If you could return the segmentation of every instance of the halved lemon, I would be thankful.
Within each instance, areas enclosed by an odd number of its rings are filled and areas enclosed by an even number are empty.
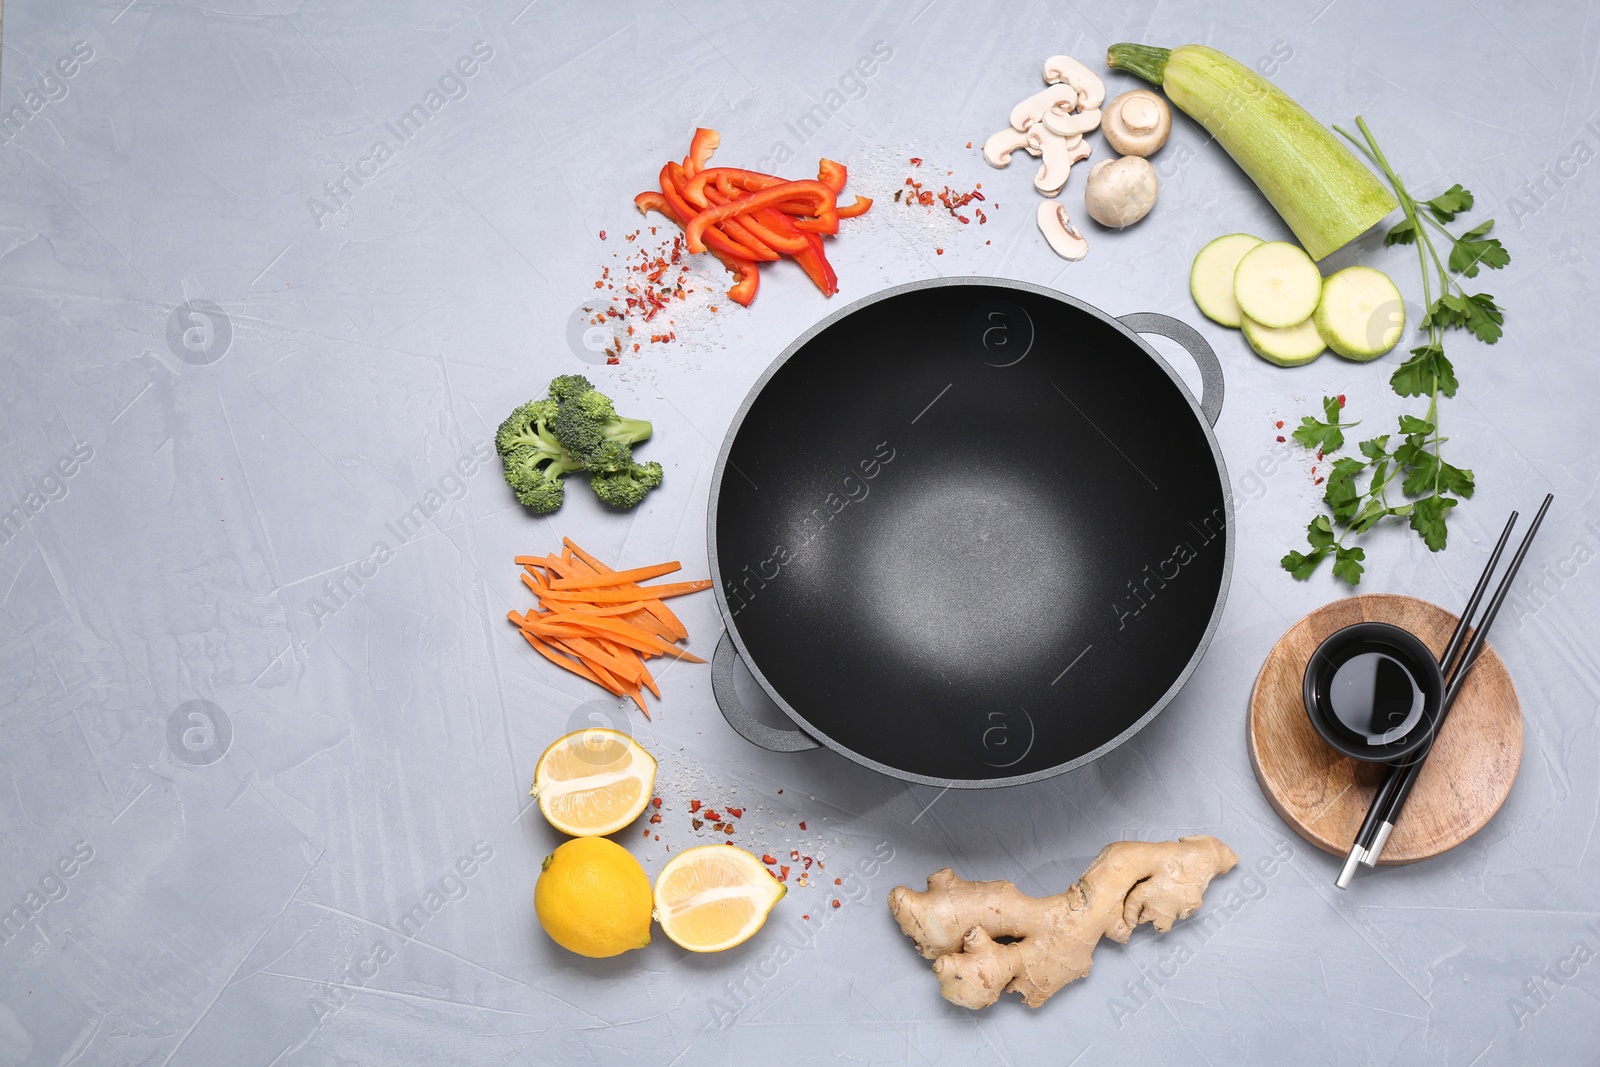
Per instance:
[[[718,952],[743,943],[762,926],[773,907],[786,894],[786,887],[777,881],[755,856],[734,846],[707,845],[689,849],[670,860],[658,874],[654,889],[654,917],[671,941],[693,952]]]
[[[537,798],[541,811],[553,827],[575,837],[608,835],[626,827],[648,807],[658,763],[629,736],[619,731],[592,727],[563,736],[550,745],[539,758],[530,795]]]

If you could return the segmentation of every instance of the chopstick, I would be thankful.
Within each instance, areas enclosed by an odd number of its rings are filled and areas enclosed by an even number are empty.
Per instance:
[[[1513,512],[1439,662],[1446,676],[1446,688],[1440,712],[1427,743],[1405,761],[1393,765],[1381,783],[1335,885],[1346,889],[1358,865],[1375,866],[1445,719],[1482,650],[1487,634],[1554,498],[1547,494],[1522,540],[1461,657],[1453,677],[1448,672],[1519,515]]]

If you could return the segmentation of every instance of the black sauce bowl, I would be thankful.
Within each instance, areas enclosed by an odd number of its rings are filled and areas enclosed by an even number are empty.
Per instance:
[[[1429,740],[1439,722],[1445,685],[1439,663],[1425,644],[1408,630],[1386,623],[1364,622],[1348,626],[1327,637],[1310,658],[1304,676],[1303,699],[1309,719],[1321,737],[1338,752],[1357,760],[1368,762],[1392,762],[1417,750]],[[1399,735],[1384,734],[1381,741],[1348,726],[1334,710],[1334,677],[1345,664],[1366,653],[1380,653],[1398,663],[1411,677],[1414,684],[1421,697],[1420,717]]]

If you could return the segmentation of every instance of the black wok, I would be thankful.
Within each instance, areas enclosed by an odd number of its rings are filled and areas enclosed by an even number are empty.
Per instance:
[[[857,762],[907,781],[979,788],[1032,781],[1082,765],[1132,736],[1168,704],[1196,667],[1221,616],[1233,555],[1232,503],[1213,430],[1223,393],[1220,366],[1206,342],[1183,322],[1150,313],[1117,319],[1044,287],[993,279],[951,278],[900,286],[852,305],[814,327],[782,353],[751,391],[732,425],[716,466],[709,517],[711,571],[727,630],[713,661],[714,690],[726,718],[748,741],[781,752],[826,745]],[[794,724],[793,730],[764,726],[742,707],[732,685],[738,658]],[[1202,369],[1200,403],[1137,333],[1160,333],[1181,342]]]

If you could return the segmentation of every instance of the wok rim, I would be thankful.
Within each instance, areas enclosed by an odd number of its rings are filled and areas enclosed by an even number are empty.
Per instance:
[[[906,282],[872,293],[818,320],[782,350],[754,382],[736,412],[719,450],[709,491],[707,531],[709,569],[719,613],[742,663],[766,694],[803,735],[858,764],[898,780],[946,788],[981,789],[1022,785],[1046,780],[1088,764],[1120,746],[1142,730],[1177,696],[1197,669],[1220,624],[1230,588],[1235,546],[1235,509],[1227,469],[1214,428],[1182,378],[1153,347],[1118,318],[1086,302],[1046,286],[1021,280],[961,275]],[[747,648],[729,608],[719,565],[717,535],[720,498],[732,448],[749,412],[772,378],[817,335],[862,309],[903,294],[951,286],[986,286],[1015,290],[1064,303],[1105,322],[1129,340],[1166,374],[1191,409],[1209,445],[1220,483],[1226,517],[1223,565],[1215,603],[1205,628],[1184,667],[1165,692],[1140,717],[1113,738],[1089,752],[1065,762],[1025,774],[995,778],[955,779],[925,775],[888,765],[853,750],[813,725],[796,710],[767,678]]]

